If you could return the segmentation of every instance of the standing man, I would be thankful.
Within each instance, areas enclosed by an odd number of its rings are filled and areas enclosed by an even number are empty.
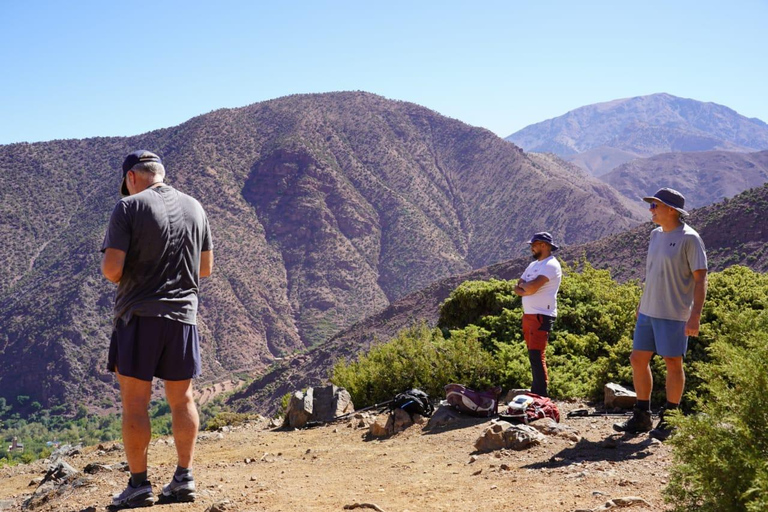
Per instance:
[[[552,253],[559,248],[553,241],[552,235],[547,232],[535,233],[529,243],[534,261],[528,266],[514,288],[516,294],[522,297],[523,312],[522,325],[523,334],[528,350],[533,380],[531,392],[547,398],[548,375],[545,352],[549,335],[557,315],[557,303],[556,298],[562,278],[561,265]]]
[[[664,441],[671,433],[671,429],[664,419],[664,411],[678,408],[682,397],[685,381],[683,358],[687,350],[688,336],[698,336],[703,304],[706,296],[707,278],[707,259],[704,245],[698,233],[681,220],[689,214],[683,209],[685,200],[683,194],[668,188],[661,188],[654,196],[642,198],[650,204],[652,221],[659,226],[651,232],[646,267],[645,285],[638,311],[630,360],[637,400],[632,419],[614,425],[614,430],[634,433],[649,432],[652,437]],[[666,364],[666,403],[656,427],[652,429],[650,400],[653,384],[653,379],[650,364],[654,352],[663,357]]]
[[[114,324],[109,351],[108,369],[116,374],[120,387],[123,411],[122,430],[126,456],[131,474],[127,488],[113,499],[112,505],[121,509],[152,505],[156,500],[147,475],[147,455],[151,432],[148,410],[153,377],[164,379],[166,397],[172,412],[172,429],[178,456],[178,465],[171,482],[161,490],[167,500],[195,501],[195,484],[191,470],[199,419],[193,398],[191,379],[201,373],[197,316],[199,278],[209,276],[213,266],[212,240],[207,216],[198,201],[164,183],[165,169],[159,157],[151,152],[140,150],[127,155],[123,164],[122,198],[113,210],[102,247],[102,273],[110,281],[118,284],[114,309]]]

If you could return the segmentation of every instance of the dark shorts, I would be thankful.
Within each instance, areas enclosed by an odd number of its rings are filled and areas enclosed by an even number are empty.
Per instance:
[[[547,345],[549,333],[551,331],[555,318],[551,316],[538,314],[524,314],[522,320],[522,329],[528,350],[539,350],[543,351]]]
[[[117,321],[117,327],[113,330],[110,344],[107,369],[113,372],[117,369],[119,374],[151,382],[154,377],[170,381],[180,381],[199,376],[201,367],[198,330],[197,326],[159,317],[145,317],[133,316],[127,325],[121,321]]]

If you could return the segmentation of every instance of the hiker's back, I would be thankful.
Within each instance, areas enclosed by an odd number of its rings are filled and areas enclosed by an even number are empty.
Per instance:
[[[116,210],[121,210],[114,221],[126,224],[119,231],[124,233],[127,245],[126,250],[125,270],[117,291],[115,310],[116,316],[128,321],[132,315],[165,318],[191,324],[196,324],[197,300],[201,251],[210,250],[212,246],[209,224],[204,210],[197,200],[164,184],[125,198],[118,203]]]

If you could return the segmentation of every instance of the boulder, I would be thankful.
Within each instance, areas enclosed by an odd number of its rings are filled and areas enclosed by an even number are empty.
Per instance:
[[[392,435],[394,432],[394,423],[393,416],[388,413],[383,413],[376,417],[376,418],[371,424],[369,428],[370,435],[373,437],[386,437]]]
[[[393,426],[394,432],[400,432],[406,429],[414,424],[413,420],[408,412],[402,409],[394,409],[394,424]]]
[[[545,435],[563,437],[572,441],[577,442],[582,438],[578,430],[562,423],[557,423],[553,418],[544,418],[530,423],[530,426]]]
[[[525,449],[534,445],[540,444],[544,437],[541,433],[531,426],[527,425],[513,425],[504,421],[499,421],[491,424],[477,440],[475,444],[476,450],[480,452],[492,451],[504,448],[519,450]]]
[[[609,383],[604,386],[604,405],[606,409],[620,408],[621,409],[629,409],[633,408],[636,402],[636,393],[627,389],[620,385],[615,383]]]
[[[460,414],[451,407],[446,405],[442,405],[436,410],[430,418],[425,428],[428,429],[445,427],[455,422],[460,418]]]
[[[312,421],[330,422],[335,418],[355,411],[352,403],[350,394],[343,388],[339,388],[334,385],[314,388],[313,394],[314,398],[313,403]]]
[[[310,421],[313,411],[313,388],[308,388],[305,394],[298,390],[293,394],[289,403],[287,412],[285,416],[285,426],[293,428],[302,428]]]

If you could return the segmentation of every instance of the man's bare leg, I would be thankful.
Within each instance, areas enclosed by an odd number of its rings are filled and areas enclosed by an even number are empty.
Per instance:
[[[145,381],[131,377],[120,375],[116,367],[116,373],[120,387],[123,411],[122,418],[122,426],[123,442],[130,471],[132,474],[146,472],[148,447],[151,436],[151,426],[148,411],[148,407],[151,395],[151,382]]]
[[[199,415],[193,397],[191,379],[182,381],[165,381],[166,396],[172,413],[172,430],[178,457],[178,466],[185,468],[191,468],[199,425]]]
[[[654,353],[650,351],[632,350],[630,357],[630,361],[633,372],[633,383],[638,400],[650,400],[653,384],[653,378],[650,366],[650,363]]]
[[[667,371],[666,380],[666,393],[667,401],[673,404],[680,404],[685,386],[685,374],[683,364],[683,356],[677,357],[664,357]]]

